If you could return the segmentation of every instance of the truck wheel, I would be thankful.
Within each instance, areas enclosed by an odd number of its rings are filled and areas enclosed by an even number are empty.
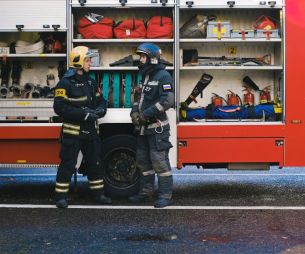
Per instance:
[[[136,148],[136,137],[129,135],[116,135],[103,140],[101,150],[102,151],[101,156],[102,166],[105,184],[105,191],[108,196],[113,197],[126,197],[134,194],[138,192],[139,187],[139,183],[140,173],[136,166],[135,162]]]

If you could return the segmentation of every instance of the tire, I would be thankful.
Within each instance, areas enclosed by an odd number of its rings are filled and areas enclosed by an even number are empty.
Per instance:
[[[105,185],[105,191],[108,196],[115,198],[126,197],[137,193],[139,189],[139,185],[140,173],[136,166],[135,162],[136,150],[136,137],[129,135],[116,135],[105,139],[102,143],[101,151],[101,157],[103,173]]]

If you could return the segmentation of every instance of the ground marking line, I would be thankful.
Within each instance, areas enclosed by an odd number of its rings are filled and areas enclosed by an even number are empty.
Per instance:
[[[169,207],[162,208],[162,210],[305,210],[305,206],[167,206]],[[80,209],[103,210],[157,210],[161,210],[155,208],[152,206],[117,206],[85,205],[70,205],[67,209]],[[51,205],[19,204],[0,204],[0,208],[14,208],[29,209],[27,208],[34,209],[50,209],[57,207],[55,205]]]
[[[0,174],[0,177],[4,177],[15,176],[56,176],[56,174]]]
[[[305,173],[300,173],[282,174],[278,173],[272,174],[253,174],[249,173],[241,174],[220,174],[222,173],[216,174],[195,174],[189,173],[191,174],[183,173],[181,174],[172,174],[175,176],[305,176]],[[0,174],[0,177],[7,177],[12,176],[10,177],[17,176],[56,176],[56,174]],[[78,174],[78,176],[82,177],[82,174]]]
[[[299,173],[283,174],[277,173],[267,174],[269,173],[263,174],[247,173],[241,174],[243,173],[235,174],[223,174],[219,173],[213,174],[215,173],[201,174],[191,174],[184,173],[180,174],[172,174],[175,176],[305,176],[305,172],[304,175],[302,172],[301,174]]]

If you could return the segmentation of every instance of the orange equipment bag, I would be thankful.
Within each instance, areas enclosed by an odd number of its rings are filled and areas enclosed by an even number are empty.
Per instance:
[[[87,17],[82,17],[79,21],[78,27],[78,31],[82,36],[85,39],[109,39],[113,38],[113,29],[114,21],[111,19],[106,17],[102,17],[99,21],[95,22],[90,21]]]
[[[146,38],[146,29],[143,21],[138,19],[129,19],[122,21],[117,24],[114,29],[114,34],[116,38],[124,39],[127,38]]]
[[[155,17],[151,17],[147,22],[147,38],[152,38],[150,39],[159,38],[168,39],[173,38],[173,26],[172,19],[168,17],[164,16],[153,16]]]

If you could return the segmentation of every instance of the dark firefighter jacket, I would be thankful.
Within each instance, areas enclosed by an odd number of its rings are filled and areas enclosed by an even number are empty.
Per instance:
[[[91,79],[88,74],[78,75],[75,70],[70,68],[56,86],[55,93],[54,103],[53,107],[56,114],[63,118],[63,123],[62,136],[68,136],[77,137],[82,139],[91,138],[96,135],[96,123],[93,121],[85,120],[87,113],[91,110],[96,110],[103,111],[104,116],[106,112],[106,102],[101,93],[101,91],[95,80]]]
[[[165,70],[165,66],[163,64],[159,64],[155,66],[154,65],[152,70],[148,74],[143,76],[144,81],[142,86],[141,93],[138,100],[136,100],[134,104],[131,112],[138,112],[142,113],[145,117],[149,119],[150,124],[144,127],[144,131],[142,127],[141,134],[148,135],[155,134],[155,130],[156,128],[160,129],[160,125],[162,125],[162,130],[169,130],[170,128],[167,116],[165,111],[174,106],[174,91],[172,79],[171,75]]]

